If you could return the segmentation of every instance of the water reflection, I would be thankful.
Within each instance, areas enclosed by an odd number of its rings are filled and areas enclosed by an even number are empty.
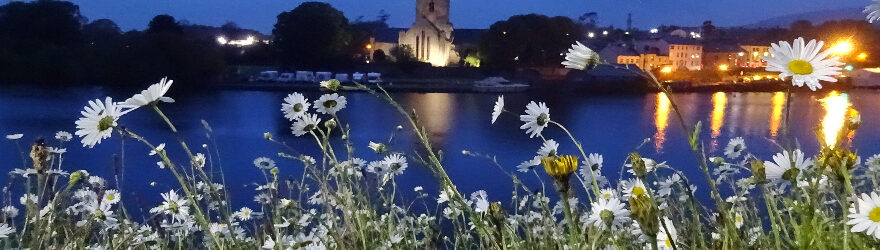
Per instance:
[[[670,109],[670,101],[665,93],[660,93],[656,94],[656,101],[654,117],[656,132],[653,137],[655,145],[655,150],[661,151],[665,142],[666,138],[666,130],[668,126],[668,120]]]
[[[778,135],[778,131],[782,120],[783,112],[786,100],[785,93],[783,92],[774,92],[772,99],[772,110],[770,120],[769,128],[771,137],[775,137]]]
[[[826,113],[821,122],[823,136],[825,144],[832,149],[837,146],[839,137],[838,136],[844,125],[849,108],[851,105],[847,94],[841,94],[836,91],[832,91],[824,98],[820,100],[825,109]]]
[[[409,104],[418,111],[420,125],[424,126],[432,135],[445,135],[450,129],[454,117],[452,113],[454,106],[454,99],[453,95],[446,93],[426,93],[413,95],[408,98]],[[432,136],[432,139],[439,140],[444,140],[446,136]]]
[[[713,109],[711,115],[711,135],[714,140],[720,135],[720,130],[723,125],[724,121],[725,111],[727,102],[727,98],[726,93],[722,92],[715,92],[712,97],[712,101]]]

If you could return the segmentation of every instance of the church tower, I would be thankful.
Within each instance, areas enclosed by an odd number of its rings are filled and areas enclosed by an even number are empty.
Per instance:
[[[452,39],[452,34],[453,28],[449,18],[450,3],[449,0],[416,0],[415,23],[406,31],[400,32],[398,45],[406,45],[411,48],[416,59],[420,61],[430,63],[435,66],[445,66],[452,62],[458,62],[458,57],[453,50]]]

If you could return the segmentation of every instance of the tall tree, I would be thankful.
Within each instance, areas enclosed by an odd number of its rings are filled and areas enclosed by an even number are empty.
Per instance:
[[[481,55],[485,55],[482,63],[491,66],[509,67],[514,65],[527,66],[537,66],[558,65],[562,58],[560,54],[566,51],[579,32],[578,26],[570,19],[566,17],[551,17],[535,14],[513,16],[507,20],[496,22],[482,38],[480,44]]]
[[[305,2],[290,11],[279,14],[273,30],[274,44],[280,52],[283,64],[312,68],[325,67],[330,66],[342,59],[351,41],[351,35],[349,31],[349,22],[342,12],[334,8],[330,4],[318,2]]]

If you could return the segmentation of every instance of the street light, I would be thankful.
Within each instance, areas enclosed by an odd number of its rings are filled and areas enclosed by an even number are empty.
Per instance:
[[[853,51],[853,47],[854,49],[853,43],[849,40],[841,40],[834,44],[830,49],[833,54],[842,55],[846,55]]]
[[[668,66],[664,66],[661,70],[660,72],[666,74],[671,73],[672,71],[672,67]]]
[[[730,67],[726,64],[723,64],[719,65],[718,69],[721,71],[727,71],[729,68]]]
[[[857,55],[857,60],[862,61],[863,61],[867,60],[868,56],[868,54],[864,52],[861,53]]]

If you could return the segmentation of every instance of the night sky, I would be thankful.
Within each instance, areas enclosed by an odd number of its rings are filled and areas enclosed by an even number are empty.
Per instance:
[[[814,11],[864,7],[870,0],[579,0],[452,0],[451,20],[456,28],[486,28],[494,22],[516,14],[539,13],[552,16],[562,15],[576,18],[586,12],[598,12],[600,25],[612,25],[625,28],[627,13],[632,12],[635,27],[643,29],[653,28],[661,24],[671,24],[685,26],[694,26],[711,19],[716,26],[734,26],[751,24],[767,18]],[[144,29],[151,18],[158,14],[169,14],[181,20],[186,20],[193,24],[201,24],[218,26],[228,21],[232,21],[245,28],[252,28],[265,33],[270,33],[279,13],[294,8],[304,1],[278,0],[72,0],[81,7],[81,12],[91,20],[106,18],[114,20],[123,30]],[[385,9],[391,16],[389,22],[392,27],[408,27],[413,22],[415,0],[333,0],[328,2],[345,13],[351,21],[362,15],[367,20],[374,19],[380,10]]]

